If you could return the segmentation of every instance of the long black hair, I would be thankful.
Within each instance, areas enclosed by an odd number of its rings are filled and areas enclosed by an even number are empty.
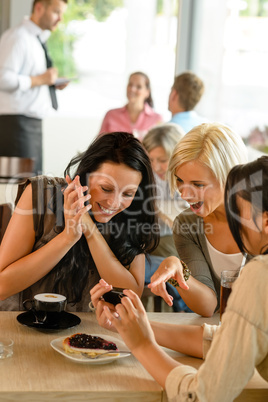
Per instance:
[[[233,236],[241,252],[244,254],[249,253],[243,241],[241,236],[243,228],[240,217],[240,212],[237,203],[237,196],[238,196],[251,203],[253,214],[252,218],[257,227],[256,219],[259,214],[268,211],[268,156],[263,156],[254,161],[246,164],[234,166],[228,174],[225,190],[225,206],[228,223]],[[268,246],[263,253],[264,254],[268,254]]]
[[[142,179],[131,205],[126,209],[115,216],[106,224],[95,222],[93,215],[92,217],[98,228],[103,235],[118,260],[127,268],[138,254],[149,253],[155,249],[159,242],[159,228],[155,211],[155,201],[156,195],[154,178],[149,157],[140,142],[131,134],[123,132],[114,132],[96,138],[86,151],[71,160],[64,173],[69,175],[72,179],[79,174],[82,186],[88,185],[88,181],[90,174],[97,171],[103,163],[108,162],[125,165],[136,171],[141,173]],[[54,269],[56,274],[55,290],[59,291],[59,286],[63,286],[64,290],[68,293],[68,299],[77,302],[81,300],[82,292],[89,276],[90,267],[95,266],[84,235],[80,240],[75,244],[57,265]],[[69,289],[68,283],[72,283],[72,289]]]

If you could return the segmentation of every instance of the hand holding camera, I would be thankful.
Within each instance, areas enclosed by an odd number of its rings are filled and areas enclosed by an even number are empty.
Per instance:
[[[103,299],[107,302],[113,304],[114,306],[120,303],[121,303],[121,299],[126,296],[123,293],[123,289],[121,288],[114,288],[108,292],[104,294],[103,295]]]

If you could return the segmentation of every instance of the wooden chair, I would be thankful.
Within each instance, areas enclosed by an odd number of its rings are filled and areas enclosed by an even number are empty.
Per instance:
[[[7,195],[6,188],[9,184],[16,185],[16,186],[21,182],[34,175],[33,171],[34,167],[34,159],[30,158],[0,156],[0,181],[1,193],[0,216],[0,242],[1,242],[5,232],[7,226],[11,217],[13,209],[12,203]]]
[[[34,163],[34,159],[30,158],[12,157],[0,156],[0,183],[19,183],[23,181],[29,177],[33,176]]]
[[[12,205],[11,203],[7,203],[5,204],[0,204],[0,243],[1,243],[6,229],[7,227],[12,214]]]

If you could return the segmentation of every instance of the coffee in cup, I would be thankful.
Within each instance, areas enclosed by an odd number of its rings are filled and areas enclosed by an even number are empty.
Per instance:
[[[56,325],[59,321],[60,317],[60,313],[64,311],[66,307],[67,301],[65,296],[59,294],[53,293],[42,293],[34,296],[32,300],[28,299],[23,302],[23,306],[29,311],[32,311],[35,317],[37,324],[43,324]]]

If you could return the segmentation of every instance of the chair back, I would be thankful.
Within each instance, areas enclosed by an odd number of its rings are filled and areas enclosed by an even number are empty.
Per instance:
[[[19,183],[23,181],[29,177],[33,176],[34,163],[34,159],[30,158],[15,157],[11,157],[1,156],[0,159],[0,183]]]
[[[10,220],[12,213],[12,205],[11,203],[7,203],[5,204],[0,204],[0,243],[1,243],[6,229]]]
[[[153,306],[152,311],[155,312],[161,312],[162,310],[162,300],[161,296],[159,296],[155,295],[147,285],[145,285],[144,288],[141,298],[141,300],[144,306],[146,311],[151,311],[148,307],[149,298],[150,300],[151,298],[153,302]]]

